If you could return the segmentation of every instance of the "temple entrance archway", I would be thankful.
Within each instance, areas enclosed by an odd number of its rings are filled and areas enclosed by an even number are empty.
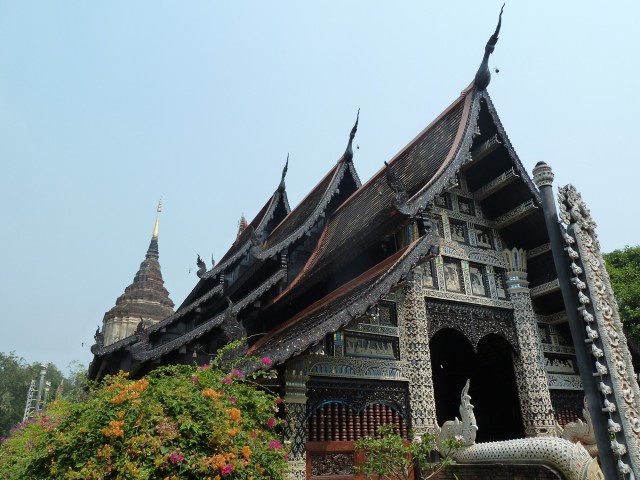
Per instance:
[[[470,379],[470,396],[479,429],[476,438],[477,442],[498,441],[524,437],[524,432],[513,365],[513,350],[509,343],[499,335],[491,334],[482,338],[478,344],[477,351],[463,334],[455,329],[446,328],[437,332],[431,340],[430,344],[437,418],[439,425],[455,417],[459,417],[460,395],[466,381]]]

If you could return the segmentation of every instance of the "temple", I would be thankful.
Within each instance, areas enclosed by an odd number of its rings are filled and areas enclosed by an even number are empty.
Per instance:
[[[549,196],[553,175],[546,163],[537,165],[533,182],[510,142],[487,90],[490,79],[488,60],[498,40],[499,22],[474,80],[438,117],[362,185],[354,164],[353,142],[359,122],[351,130],[345,151],[296,208],[289,207],[285,185],[286,167],[273,193],[250,222],[242,219],[236,240],[217,264],[209,267],[198,257],[198,282],[174,314],[158,266],[157,230],[136,279],[105,318],[103,332],[97,335],[89,377],[99,380],[122,369],[138,377],[163,364],[206,364],[214,353],[231,340],[246,339],[244,355],[270,358],[286,408],[286,439],[290,444],[290,478],[352,478],[354,440],[374,433],[378,424],[395,423],[402,435],[443,432],[445,423],[462,414],[469,428],[460,431],[469,446],[459,454],[458,463],[444,478],[486,478],[500,464],[521,478],[611,478],[607,465],[613,458],[614,474],[628,479],[640,472],[640,392],[588,210],[573,187],[560,189],[560,216],[564,226],[558,224],[553,195]],[[606,445],[597,438],[604,430]]]

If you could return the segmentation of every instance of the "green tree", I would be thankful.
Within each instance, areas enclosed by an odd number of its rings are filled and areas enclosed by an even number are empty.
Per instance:
[[[37,362],[29,364],[22,358],[12,352],[8,354],[0,353],[0,437],[5,437],[13,426],[22,421],[29,387],[31,380],[36,380],[36,387],[38,382],[41,368],[41,364]],[[52,401],[59,386],[64,382],[64,389],[65,395],[75,394],[82,386],[85,368],[77,362],[72,362],[71,367],[71,375],[65,379],[64,375],[52,362],[47,365],[46,380],[51,382],[49,398]]]
[[[625,248],[612,251],[603,255],[606,263],[606,268],[611,280],[612,287],[618,303],[620,316],[626,330],[630,332],[636,341],[640,341],[640,246],[632,247],[626,246]]]
[[[143,378],[131,381],[124,373],[106,378],[100,385],[92,385],[86,398],[59,400],[50,405],[43,415],[22,426],[0,445],[0,479],[44,478],[53,479],[167,479],[280,480],[286,476],[285,452],[280,439],[282,421],[276,415],[282,404],[280,399],[255,387],[259,378],[270,373],[243,374],[235,364],[220,365],[223,357],[219,356],[211,365],[201,367],[181,365],[158,368]],[[265,358],[261,363],[270,365],[270,360]]]

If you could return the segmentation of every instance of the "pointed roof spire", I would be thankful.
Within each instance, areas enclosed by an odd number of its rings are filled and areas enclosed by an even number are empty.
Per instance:
[[[159,225],[159,215],[162,209],[162,204],[160,200],[157,209],[157,214],[151,241],[144,260],[142,261],[133,281],[116,301],[116,305],[105,314],[103,321],[104,345],[109,345],[133,334],[136,326],[141,318],[143,322],[155,323],[172,314],[174,305],[169,296],[168,292],[164,286],[159,259],[158,241]]]
[[[241,235],[248,225],[248,223],[243,213],[240,220],[239,219],[238,227],[238,231],[236,239],[237,240]]]
[[[284,167],[282,173],[281,181],[278,187],[278,191],[283,192],[285,189],[285,180],[286,174],[288,170],[289,153],[288,152],[286,162]]]
[[[488,66],[488,60],[490,55],[494,50],[497,41],[501,26],[501,18],[504,7],[503,3],[499,16],[499,20],[495,32],[490,38],[485,47],[485,53],[474,80],[474,84],[477,89],[481,91],[486,89],[490,82],[491,76]]]
[[[159,217],[162,210],[162,199],[160,199],[157,208],[157,214],[154,228],[153,233],[153,237],[156,238],[158,237],[159,229]]]
[[[358,109],[357,116],[355,123],[350,133],[348,144],[346,149],[343,155],[344,162],[351,162],[353,158],[353,152],[352,143],[354,138],[357,131],[358,124],[359,120],[359,113],[360,109]]]
[[[159,217],[162,210],[162,199],[160,199],[157,208],[157,213],[154,227],[152,237],[146,256],[146,258],[153,258],[158,259],[159,257],[158,243],[159,225]]]

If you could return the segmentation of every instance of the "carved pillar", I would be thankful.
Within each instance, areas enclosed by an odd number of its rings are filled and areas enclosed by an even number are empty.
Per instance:
[[[422,282],[422,275],[418,269],[414,272],[414,280],[403,290],[403,298],[399,303],[397,311],[403,376],[409,380],[409,392],[412,427],[416,434],[435,433],[437,429],[436,413],[426,314],[425,301]]]
[[[514,366],[525,433],[526,436],[543,436],[553,434],[555,423],[548,385],[548,379],[544,369],[544,357],[538,331],[537,321],[533,309],[529,292],[526,268],[526,254],[524,250],[515,248],[511,250],[504,250],[504,257],[507,268],[506,277],[506,283],[510,298],[514,307],[514,319],[520,352],[514,361]]]
[[[285,394],[284,398],[285,406],[285,416],[286,422],[284,434],[285,442],[289,444],[290,448],[288,463],[289,470],[287,479],[292,480],[306,480],[306,404],[307,400],[306,393],[306,383],[309,377],[304,372],[293,370],[287,370],[285,373]]]

